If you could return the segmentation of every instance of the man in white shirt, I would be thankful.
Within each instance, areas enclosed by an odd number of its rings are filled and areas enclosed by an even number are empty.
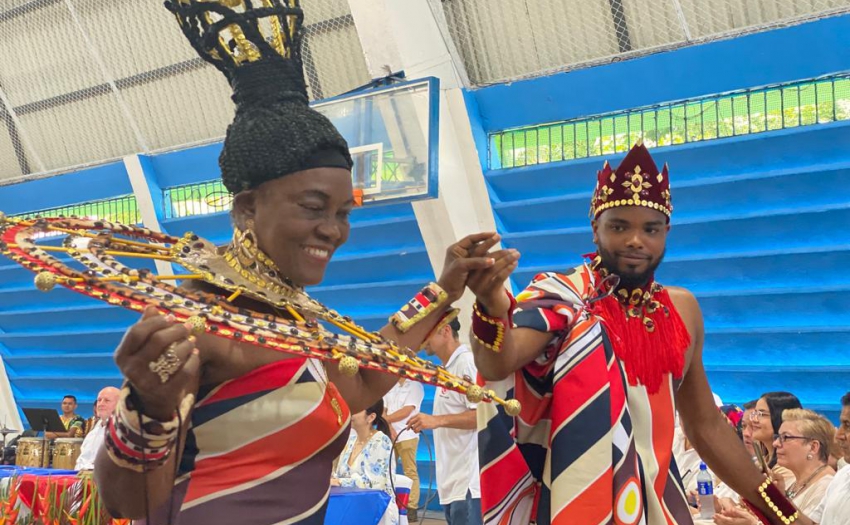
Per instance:
[[[95,406],[95,416],[100,419],[93,427],[84,440],[81,447],[81,453],[76,462],[75,470],[93,470],[95,458],[104,440],[105,432],[105,423],[108,418],[113,412],[118,402],[120,391],[114,387],[106,387],[99,392]]]
[[[411,479],[413,483],[410,492],[410,497],[407,509],[408,522],[414,522],[418,521],[417,511],[420,494],[420,484],[417,469],[416,458],[419,440],[418,434],[407,428],[410,419],[419,412],[424,396],[424,389],[421,383],[410,381],[403,378],[384,396],[385,412],[385,420],[392,426],[395,453],[400,458],[404,475]]]
[[[464,394],[437,388],[434,401],[434,416],[421,413],[410,419],[411,428],[417,432],[433,428],[436,456],[436,471],[439,499],[444,509],[448,525],[482,525],[476,413],[476,404],[469,402]],[[425,348],[428,355],[436,355],[450,373],[474,381],[477,375],[472,352],[466,345],[461,345],[458,338],[459,324],[456,320],[436,332],[426,343]]]

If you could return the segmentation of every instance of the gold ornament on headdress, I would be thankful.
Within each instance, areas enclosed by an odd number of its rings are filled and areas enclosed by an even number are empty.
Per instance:
[[[221,69],[262,60],[270,50],[284,58],[292,58],[294,48],[298,50],[297,43],[304,16],[299,0],[167,0],[166,7],[174,13],[181,28],[193,43],[192,35],[198,34],[217,24],[219,28],[217,41],[213,47],[201,49],[199,45],[194,45],[201,56]],[[238,16],[262,7],[271,11],[260,17]]]
[[[507,404],[492,391],[485,391],[470,381],[453,376],[443,368],[420,358],[376,332],[371,332],[312,298],[282,275],[272,260],[259,249],[252,231],[235,231],[233,241],[222,255],[214,244],[190,232],[179,238],[146,229],[107,222],[60,217],[28,219],[0,219],[0,253],[37,273],[35,283],[39,290],[48,291],[57,284],[108,303],[137,311],[154,305],[160,313],[171,313],[180,323],[189,323],[192,334],[206,333],[301,356],[336,361],[342,374],[353,377],[362,366],[463,393],[472,401],[486,400],[505,405],[507,412],[519,412],[516,404]],[[139,258],[172,262],[188,270],[187,274],[158,276],[147,269],[134,269],[126,266],[117,258]],[[231,302],[242,295],[286,312],[288,318],[234,306]],[[221,295],[179,288],[168,282],[179,281],[204,281],[229,294]],[[67,233],[62,247],[35,244],[33,240],[41,233]],[[85,268],[80,272],[47,252],[65,253]],[[349,335],[340,335],[326,329],[319,323],[327,323]],[[161,363],[156,373],[169,374],[169,363]]]

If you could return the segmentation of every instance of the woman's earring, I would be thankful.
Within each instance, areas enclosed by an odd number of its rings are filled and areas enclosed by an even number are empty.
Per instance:
[[[813,459],[813,455],[812,454],[808,454],[807,456],[807,460],[811,460]]]

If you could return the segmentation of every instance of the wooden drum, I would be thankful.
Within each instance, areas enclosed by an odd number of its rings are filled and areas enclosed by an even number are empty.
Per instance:
[[[76,462],[81,452],[81,447],[83,442],[83,438],[58,438],[54,440],[52,452],[52,468],[68,470],[75,470]]]
[[[40,468],[48,466],[49,448],[48,444],[41,438],[19,438],[16,453],[16,465],[24,467],[33,467]]]

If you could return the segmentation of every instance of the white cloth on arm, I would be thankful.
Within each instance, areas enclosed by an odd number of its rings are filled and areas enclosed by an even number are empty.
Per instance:
[[[843,468],[836,473],[826,491],[825,495],[816,509],[806,516],[819,525],[850,525],[850,468]]]
[[[96,456],[105,438],[105,427],[102,421],[98,421],[89,433],[85,438],[81,446],[81,452],[76,462],[75,470],[93,470]]]
[[[410,418],[419,413],[422,402],[424,398],[424,389],[422,384],[414,381],[406,380],[403,384],[398,383],[383,397],[388,415],[396,412],[407,406],[412,406],[413,410],[409,416],[397,422],[391,423],[394,430],[399,435],[396,442],[400,442],[418,438],[417,434],[411,430],[404,430],[407,425]]]
[[[439,428],[434,430],[434,443],[436,455],[436,474],[439,498],[442,505],[465,499],[468,490],[473,498],[481,498],[479,471],[478,444],[477,429],[466,430],[449,428]],[[437,387],[434,402],[434,416],[462,413],[474,409],[478,406],[468,401],[465,395]],[[460,345],[451,356],[445,367],[453,375],[466,378],[474,382],[477,374],[472,351],[465,345]]]

